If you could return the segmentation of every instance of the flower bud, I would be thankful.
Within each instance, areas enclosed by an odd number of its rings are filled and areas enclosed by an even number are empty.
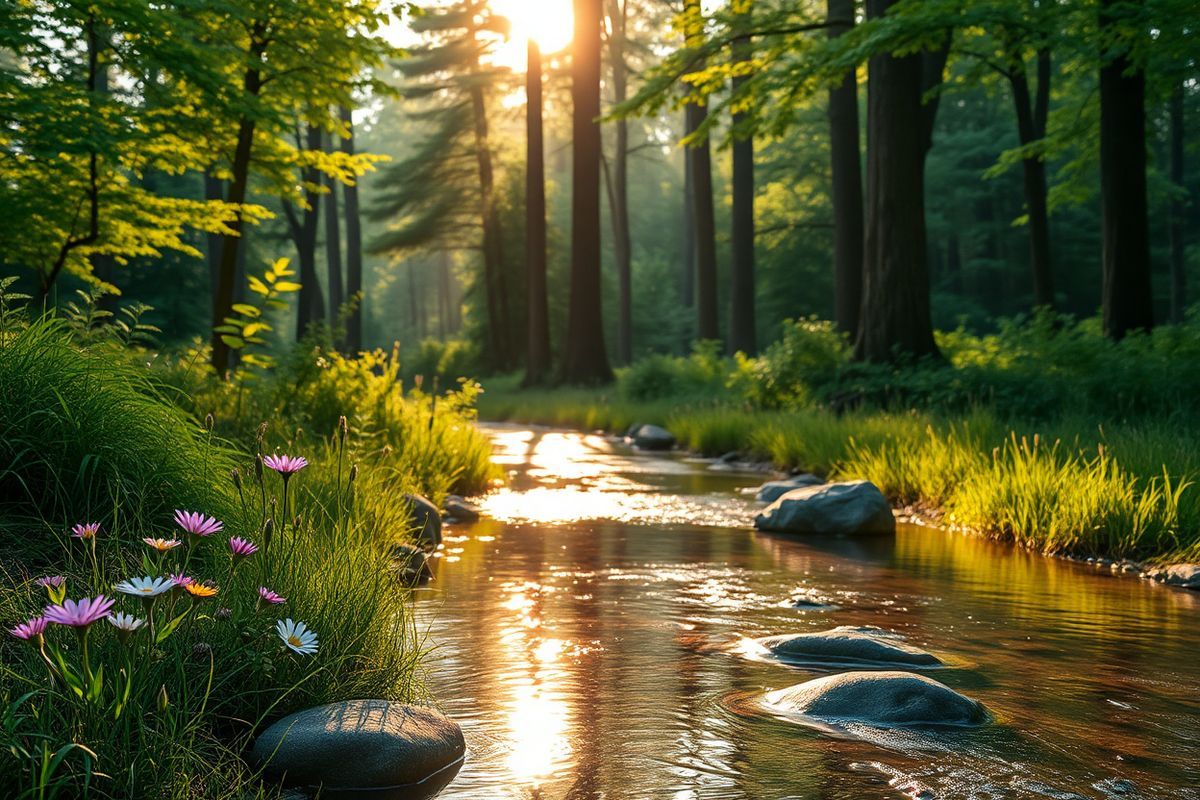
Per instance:
[[[215,419],[212,413],[207,413],[204,422],[204,426],[206,431],[211,432],[215,425]]]
[[[415,387],[419,392],[421,389],[424,381],[424,377],[421,373],[414,376],[414,383]]]
[[[355,463],[354,465],[353,463],[349,472],[349,484],[352,485],[356,481],[358,474],[358,465]]]
[[[265,521],[262,532],[264,544],[264,548],[269,548],[274,529],[274,523],[273,519],[269,518]]]
[[[301,515],[296,515],[293,520],[293,530],[298,531],[300,528],[302,521]]]
[[[231,479],[236,489],[240,492],[242,489],[242,482],[240,469],[235,467],[230,472]]]
[[[170,705],[169,698],[165,684],[160,686],[160,690],[157,696],[157,709],[160,714],[166,712]]]
[[[344,442],[348,432],[348,427],[347,418],[343,415],[339,416],[338,425],[338,433],[340,441]]]
[[[254,471],[256,479],[260,484],[263,481],[264,469],[263,459],[261,454],[257,454],[255,460]]]

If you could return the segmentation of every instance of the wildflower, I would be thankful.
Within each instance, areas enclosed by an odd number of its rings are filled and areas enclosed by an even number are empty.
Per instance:
[[[277,630],[281,639],[289,649],[301,655],[312,655],[318,651],[318,644],[317,635],[308,629],[303,622],[294,622],[290,619],[277,621]]]
[[[213,616],[219,620],[229,620],[232,616],[232,609],[225,607],[220,607]]]
[[[256,611],[261,609],[264,604],[269,605],[278,605],[286,602],[286,598],[271,590],[266,587],[260,586],[258,590],[259,599],[256,604]]]
[[[58,588],[65,585],[65,577],[60,575],[53,575],[39,578],[35,581],[36,585],[40,586],[47,589]]]
[[[37,644],[40,640],[49,621],[43,616],[38,616],[17,625],[9,631],[11,635],[22,640]]]
[[[162,684],[156,699],[156,705],[157,709],[160,714],[164,713],[169,708],[170,704],[169,698],[165,684]]]
[[[252,542],[241,537],[231,537],[229,541],[230,550],[235,560],[239,560],[254,554],[258,551],[258,547]]]
[[[305,457],[294,457],[286,455],[270,455],[263,459],[264,465],[280,474],[286,480],[292,475],[309,465]]]
[[[167,552],[181,545],[183,541],[176,539],[166,539],[150,537],[144,537],[143,542],[150,547],[161,553]]]
[[[113,625],[117,632],[118,638],[123,646],[126,644],[131,635],[144,625],[145,621],[128,614],[118,613],[107,617],[109,623]]]
[[[223,530],[223,523],[212,517],[196,512],[190,512],[177,509],[174,514],[174,518],[178,526],[184,531],[194,536],[201,537],[206,537]]]
[[[126,594],[144,598],[154,598],[173,588],[176,584],[169,578],[154,578],[148,576],[124,580],[115,586],[116,591]]]
[[[48,606],[45,611],[45,618],[47,622],[54,623],[78,629],[85,629],[95,622],[106,617],[116,601],[108,598],[101,594],[93,598],[85,598],[78,601],[66,600],[61,604]]]
[[[264,546],[269,549],[269,547],[274,529],[274,523],[273,519],[269,518],[265,522],[263,528],[263,536]]]
[[[203,641],[194,643],[192,650],[192,656],[199,660],[211,658],[213,651],[212,645]]]
[[[74,525],[72,529],[72,537],[85,540],[92,540],[96,537],[100,530],[100,523],[82,523]]]
[[[347,418],[343,415],[338,418],[338,434],[340,443],[344,441],[348,433],[348,425]]]
[[[207,413],[204,422],[204,426],[206,431],[210,432],[214,429],[215,425],[215,419],[213,413]]]
[[[230,472],[230,478],[236,489],[240,492],[242,491],[241,470],[235,467]]]
[[[214,597],[218,594],[219,588],[209,580],[203,583],[192,581],[183,585],[183,589],[197,601]]]
[[[357,478],[358,474],[358,466],[356,463],[352,464],[349,473],[349,478],[348,485],[353,485]]]
[[[263,477],[263,458],[260,453],[255,457],[254,472],[256,480],[261,484]]]
[[[174,573],[169,575],[169,579],[176,588],[183,588],[194,583],[195,579],[182,573]]]

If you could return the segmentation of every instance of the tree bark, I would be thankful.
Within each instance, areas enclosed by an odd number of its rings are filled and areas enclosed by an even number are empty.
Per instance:
[[[855,357],[862,360],[887,361],[899,356],[922,356],[939,354],[932,334],[924,211],[924,158],[930,139],[927,109],[922,107],[922,88],[928,80],[927,62],[921,53],[900,56],[882,52],[869,58],[868,117],[869,134],[863,300]],[[867,0],[868,16],[879,18],[899,0]]]
[[[1102,312],[1104,332],[1113,339],[1121,339],[1132,330],[1148,330],[1154,325],[1151,286],[1146,175],[1145,104],[1145,75],[1140,67],[1135,68],[1124,49],[1105,54],[1100,71],[1100,150],[1103,262]],[[1100,24],[1102,32],[1109,33],[1122,24],[1117,7],[1128,4],[1118,0],[1100,0]]]
[[[729,352],[753,355],[757,352],[756,327],[754,179],[754,151],[753,140],[749,135],[734,141],[732,147],[732,257],[730,291]],[[752,54],[751,40],[748,36],[737,39],[733,45],[733,58],[736,63],[748,61]],[[746,80],[746,76],[736,76],[732,81],[734,92]],[[733,114],[734,128],[745,120],[745,113]]]
[[[1170,297],[1172,322],[1177,324],[1184,321],[1187,304],[1186,291],[1184,230],[1186,198],[1178,194],[1172,197],[1170,205],[1169,237],[1171,293]],[[1170,154],[1169,177],[1177,192],[1185,192],[1184,171],[1184,86],[1180,84],[1174,88],[1169,104],[1170,132]]]
[[[600,111],[602,0],[574,0],[574,41],[572,65],[573,130],[571,276],[568,329],[563,368],[563,378],[569,383],[592,384],[610,382],[612,377],[604,341],[601,293],[600,236],[600,175],[601,141],[598,119]]]
[[[346,240],[346,295],[354,304],[354,309],[347,319],[345,348],[351,353],[358,353],[363,348],[362,319],[362,308],[366,299],[362,296],[363,286],[362,241],[357,182],[344,186]],[[341,106],[340,116],[348,131],[348,135],[340,141],[343,154],[354,155],[355,149],[352,115],[350,108]]]
[[[831,149],[831,179],[834,228],[835,317],[839,330],[851,336],[857,333],[862,299],[863,267],[863,198],[856,72],[848,71],[840,85],[829,92],[829,110]],[[828,36],[833,39],[853,27],[855,0],[827,0],[828,21],[847,20],[847,24],[831,27]]]
[[[314,188],[306,188],[304,193],[306,206],[299,220],[290,206],[286,207],[291,225],[299,263],[299,275],[301,287],[298,296],[296,327],[296,339],[300,340],[306,335],[313,324],[325,318],[325,305],[316,265],[317,235],[320,216],[320,196]],[[310,150],[320,150],[322,146],[321,130],[312,125],[307,125],[304,146]],[[321,182],[321,172],[313,167],[302,169],[302,178],[308,186],[315,186]]]
[[[206,235],[206,258],[210,276],[210,293],[214,298],[217,293],[220,270],[222,237],[220,234],[210,233]],[[225,196],[224,183],[209,170],[205,170],[204,175],[204,196],[206,201],[223,201]],[[220,320],[213,320],[213,326],[220,324]]]
[[[628,123],[623,117],[616,120],[612,176],[610,190],[610,216],[613,232],[614,259],[618,278],[618,290],[617,361],[622,364],[630,364],[633,358],[632,318],[631,241],[628,206]],[[625,35],[627,4],[626,0],[614,0],[615,12],[612,16],[612,30],[609,43],[615,105],[626,101],[628,87],[628,72],[625,60]]]
[[[702,340],[719,340],[717,281],[717,268],[710,145],[707,137],[701,142],[688,147],[688,154],[691,162],[693,183],[692,202],[695,230],[696,266],[695,289],[697,316],[697,337]],[[690,134],[700,128],[707,115],[707,103],[701,102],[687,105],[687,130]],[[697,16],[701,13],[699,0],[685,0],[685,12]]]
[[[526,191],[526,256],[528,304],[527,326],[528,349],[524,384],[528,386],[543,383],[550,373],[550,346],[547,283],[544,141],[542,117],[542,64],[540,50],[533,38],[528,41],[526,87],[527,102],[526,117],[527,140]]]
[[[680,298],[682,305],[691,310],[695,301],[695,274],[696,270],[695,247],[696,243],[694,209],[692,198],[694,191],[692,163],[689,152],[685,151],[683,160],[684,166],[683,220],[682,224],[683,232],[681,253]],[[685,136],[692,132],[688,127],[690,123],[690,117],[685,110],[684,132]],[[689,341],[684,344],[690,345],[690,336]]]
[[[336,328],[341,308],[345,301],[343,286],[339,206],[337,194],[340,182],[332,177],[326,176],[325,183],[328,192],[325,196],[325,244],[329,301],[330,323]],[[325,143],[326,152],[332,153],[335,149],[332,134],[326,136]]]
[[[1039,156],[1028,156],[1022,162],[1024,195],[1028,222],[1033,288],[1034,307],[1054,308],[1055,303],[1048,216],[1047,187],[1044,162]],[[1008,76],[1016,110],[1019,142],[1024,147],[1044,138],[1049,95],[1050,73],[1050,51],[1043,49],[1037,53],[1037,101],[1031,98],[1023,56],[1017,50],[1010,56],[1011,70]]]
[[[509,323],[508,302],[503,271],[503,256],[499,217],[494,198],[494,171],[489,145],[488,123],[483,87],[476,85],[470,91],[473,112],[475,145],[480,181],[480,206],[485,290],[489,329],[488,342],[494,363],[501,368],[511,367],[511,351],[508,345]]]

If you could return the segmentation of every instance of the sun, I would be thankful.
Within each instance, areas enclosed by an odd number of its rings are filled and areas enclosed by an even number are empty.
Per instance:
[[[524,69],[526,58],[526,42],[531,39],[536,42],[544,53],[558,52],[569,44],[573,35],[573,9],[571,0],[491,0],[490,5],[494,12],[508,18],[511,23],[511,34],[508,40],[497,46],[493,53],[493,60],[497,63],[519,71]]]

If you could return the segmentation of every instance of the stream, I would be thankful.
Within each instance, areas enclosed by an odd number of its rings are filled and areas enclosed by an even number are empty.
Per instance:
[[[427,682],[442,709],[462,724],[469,748],[462,772],[440,796],[451,800],[668,798],[672,800],[872,800],[876,798],[1163,798],[1200,799],[1200,595],[962,535],[902,523],[895,537],[801,538],[755,532],[751,523],[758,504],[744,491],[767,478],[676,454],[642,454],[602,436],[485,424],[508,478],[506,487],[480,499],[486,518],[472,525],[449,525],[430,583],[416,593],[417,626],[429,651]],[[775,718],[758,703],[761,694],[829,673],[746,657],[745,638],[842,626],[878,625],[939,656],[947,666],[926,674],[986,704],[995,720],[981,729],[891,730],[859,725],[834,732]]]

